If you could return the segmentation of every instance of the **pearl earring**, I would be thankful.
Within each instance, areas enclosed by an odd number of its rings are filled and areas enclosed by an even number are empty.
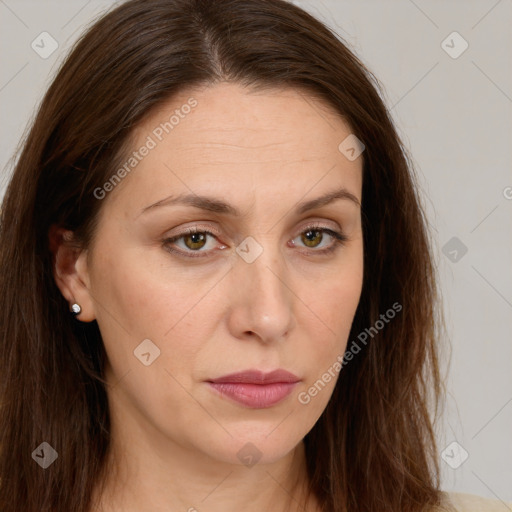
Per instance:
[[[71,305],[71,312],[76,316],[80,314],[81,312],[81,308],[79,304],[75,303]]]

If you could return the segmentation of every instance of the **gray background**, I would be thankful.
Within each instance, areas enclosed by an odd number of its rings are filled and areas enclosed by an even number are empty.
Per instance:
[[[316,15],[342,36],[384,85],[384,100],[390,108],[403,141],[413,155],[435,245],[436,262],[440,275],[449,336],[443,358],[444,372],[449,370],[447,403],[442,422],[438,427],[443,489],[472,493],[511,502],[512,498],[512,274],[511,270],[512,254],[512,71],[512,2],[508,0],[451,1],[446,2],[430,0],[348,1],[343,0],[299,1],[293,2]],[[0,0],[1,77],[0,82],[1,135],[0,140],[0,195],[4,191],[12,166],[12,157],[29,120],[65,53],[87,25],[114,1],[82,1]],[[43,60],[30,46],[44,30],[59,43],[54,53]],[[456,31],[470,46],[455,59],[444,50],[459,53],[465,43],[452,32]],[[469,454],[461,465],[463,449]]]

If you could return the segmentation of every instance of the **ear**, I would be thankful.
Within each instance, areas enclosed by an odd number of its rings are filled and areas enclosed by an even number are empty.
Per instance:
[[[71,316],[71,305],[77,302],[81,308],[81,313],[75,316],[77,319],[84,322],[90,322],[95,320],[94,304],[90,291],[90,283],[87,262],[87,251],[79,249],[73,243],[73,232],[60,227],[54,224],[49,228],[49,247],[52,254],[52,268],[55,281],[64,298],[68,301]]]

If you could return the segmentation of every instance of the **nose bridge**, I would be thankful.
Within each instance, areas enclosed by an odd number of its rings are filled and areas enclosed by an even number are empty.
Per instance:
[[[252,292],[256,300],[259,297],[266,301],[270,300],[277,304],[281,304],[287,300],[286,286],[283,282],[286,278],[286,267],[283,256],[277,244],[273,242],[271,236],[264,237],[266,238],[261,237],[257,240],[252,237],[248,237],[237,247],[239,274],[247,277],[242,280],[249,285],[247,292]]]
[[[293,324],[294,297],[287,282],[288,278],[287,266],[284,260],[284,256],[272,237],[262,237],[257,240],[251,237],[246,238],[237,248],[238,257],[235,264],[235,277],[237,284],[241,287],[238,304],[236,306],[238,319],[241,323],[237,327],[245,332],[250,331],[266,340],[278,339],[285,335],[291,328]]]

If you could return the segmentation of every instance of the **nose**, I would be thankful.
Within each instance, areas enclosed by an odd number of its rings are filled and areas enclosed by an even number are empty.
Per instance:
[[[242,257],[237,257],[231,272],[229,286],[236,291],[231,294],[228,323],[231,334],[240,339],[247,339],[255,337],[264,343],[282,342],[295,326],[295,310],[298,298],[294,295],[290,276],[279,250],[270,248],[268,244],[261,243],[263,251],[255,260],[249,263]]]

